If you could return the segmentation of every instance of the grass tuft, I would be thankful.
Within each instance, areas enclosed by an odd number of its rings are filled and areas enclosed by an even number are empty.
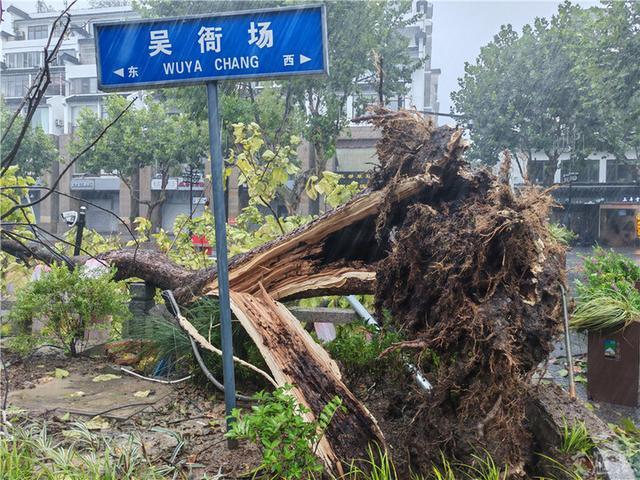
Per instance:
[[[559,452],[569,455],[573,455],[577,453],[581,453],[587,455],[595,446],[595,444],[591,438],[584,422],[582,421],[576,421],[570,426],[565,419],[563,423],[563,429],[561,441],[559,448]]]

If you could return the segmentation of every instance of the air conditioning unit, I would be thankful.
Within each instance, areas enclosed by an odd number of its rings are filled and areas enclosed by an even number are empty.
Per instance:
[[[56,119],[55,122],[55,126],[58,127],[62,128],[64,125],[64,124],[63,120],[59,119]]]

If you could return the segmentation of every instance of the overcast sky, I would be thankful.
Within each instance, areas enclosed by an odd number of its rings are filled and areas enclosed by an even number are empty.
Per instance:
[[[488,43],[499,30],[501,25],[510,24],[519,32],[525,24],[531,23],[537,17],[551,17],[557,10],[560,1],[534,0],[474,1],[434,0],[432,68],[440,68],[442,72],[439,83],[440,112],[448,113],[452,104],[449,94],[458,89],[458,78],[464,76],[464,62],[473,63],[480,52],[480,48]],[[594,1],[581,1],[580,4],[585,7],[598,4]],[[448,123],[450,119],[441,118],[440,123]]]

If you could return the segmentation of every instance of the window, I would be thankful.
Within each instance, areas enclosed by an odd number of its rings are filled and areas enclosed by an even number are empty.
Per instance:
[[[42,66],[44,57],[43,52],[39,51],[29,52],[9,53],[5,54],[5,63],[8,68],[38,68]]]
[[[63,66],[64,64],[63,58],[63,54],[68,54],[74,57],[76,56],[76,54],[75,50],[60,50],[57,55],[53,60],[52,65],[59,66]]]
[[[57,38],[60,37],[64,29],[64,21],[60,20],[61,21],[58,21],[55,28],[54,29],[53,38]],[[64,37],[67,38],[70,31],[70,25],[67,31],[67,35]]]
[[[75,78],[70,80],[71,90],[70,94],[88,94],[97,92],[97,78]]]
[[[636,169],[636,165],[633,165],[631,161],[626,163],[615,160],[608,160],[607,162],[606,181],[612,183],[628,183],[633,181],[637,178]]]
[[[45,133],[49,133],[49,112],[48,107],[40,107],[36,109],[31,121],[31,126],[34,128],[41,127]]]
[[[48,25],[38,25],[34,26],[28,26],[28,30],[27,37],[28,40],[48,38],[49,30]]]
[[[57,73],[51,72],[51,82],[46,91],[46,95],[65,95],[65,90],[64,73],[60,72]]]
[[[93,43],[79,42],[79,59],[82,64],[92,64],[96,63],[95,50]]]
[[[23,97],[27,91],[30,81],[30,75],[26,74],[21,75],[3,75],[2,84],[2,92],[3,96],[8,97]]]
[[[599,160],[585,159],[583,160],[563,161],[560,163],[561,173],[561,181],[564,182],[568,180],[570,173],[576,173],[578,178],[574,181],[580,182],[597,183],[599,180]]]
[[[536,184],[541,184],[544,180],[545,161],[539,161],[536,160],[528,162],[528,174],[530,181]]]

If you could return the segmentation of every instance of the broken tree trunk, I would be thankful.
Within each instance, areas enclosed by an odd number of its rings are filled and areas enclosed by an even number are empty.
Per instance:
[[[319,445],[318,452],[326,464],[340,475],[344,474],[340,462],[353,458],[364,458],[364,448],[373,441],[385,449],[384,437],[375,420],[368,411],[354,396],[342,381],[339,369],[324,349],[319,346],[286,307],[272,298],[263,288],[256,294],[231,292],[231,309],[254,341],[280,385],[288,384],[293,385],[292,392],[299,402],[309,409],[308,419],[313,420],[329,401],[336,396],[341,399],[346,411],[338,410]]]

